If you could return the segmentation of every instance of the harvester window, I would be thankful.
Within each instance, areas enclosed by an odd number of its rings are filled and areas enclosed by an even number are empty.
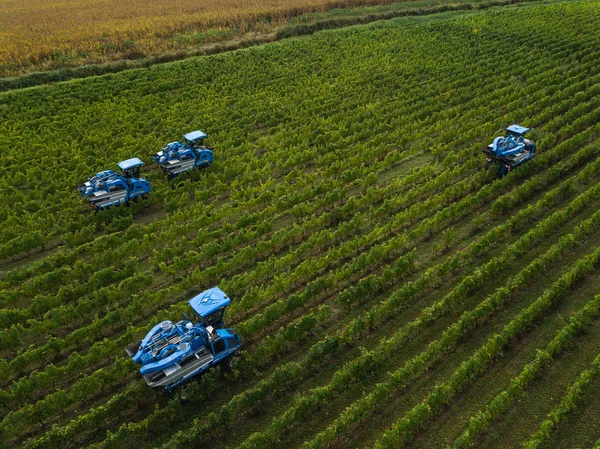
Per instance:
[[[124,176],[128,178],[139,178],[140,174],[140,167],[134,167],[136,168],[131,168],[127,170],[124,170]]]
[[[216,328],[220,324],[223,322],[224,308],[222,308],[218,310],[207,316],[206,315],[206,320],[208,324]]]
[[[202,320],[202,317],[201,317],[196,313],[194,309],[188,306],[186,310],[188,312],[183,314],[184,318],[190,321],[196,320],[194,321],[199,322],[203,321]],[[192,317],[192,319],[189,318]]]

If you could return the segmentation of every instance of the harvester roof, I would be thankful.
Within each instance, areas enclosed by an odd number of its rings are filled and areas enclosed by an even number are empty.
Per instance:
[[[145,163],[138,158],[132,158],[118,163],[118,165],[123,171],[142,166]]]
[[[198,131],[194,131],[184,135],[184,138],[189,141],[192,142],[196,140],[206,138],[207,134],[199,130]]]
[[[518,135],[522,135],[529,131],[531,129],[516,124],[512,124],[514,125],[509,126],[506,130],[513,133]]]
[[[217,287],[215,287],[201,293],[189,300],[190,305],[199,316],[206,317],[217,310],[230,304],[230,300],[224,292]]]

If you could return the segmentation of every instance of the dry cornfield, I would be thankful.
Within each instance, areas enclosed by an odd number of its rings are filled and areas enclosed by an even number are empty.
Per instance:
[[[200,33],[215,29],[217,40],[220,32],[226,35],[246,33],[250,31],[263,31],[275,25],[286,23],[289,18],[312,12],[324,11],[338,7],[391,3],[387,0],[223,0],[218,2],[210,0],[164,0],[160,1],[120,0],[72,0],[61,2],[50,2],[43,0],[3,0],[0,4],[0,75],[17,74],[28,66],[55,68],[70,62],[91,63],[124,58],[135,58],[205,42],[207,37],[201,36],[196,39],[177,35],[181,33],[192,32]]]

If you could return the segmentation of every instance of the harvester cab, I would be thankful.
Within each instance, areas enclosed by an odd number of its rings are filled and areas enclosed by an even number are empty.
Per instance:
[[[132,158],[118,163],[118,165],[121,170],[120,174],[112,170],[107,170],[100,172],[79,187],[81,194],[98,210],[126,203],[141,196],[146,199],[151,189],[150,184],[147,180],[140,178],[140,167],[144,164],[139,158]]]
[[[225,311],[226,307],[230,304],[230,300],[224,292],[217,287],[207,290],[189,300],[189,304],[192,309],[194,314],[198,321],[202,322],[206,326],[211,326],[214,328],[219,328],[223,327]]]
[[[132,158],[118,163],[119,168],[121,169],[123,177],[127,179],[136,179],[140,177],[140,170],[143,163],[140,159],[136,158]]]
[[[196,322],[195,325],[185,314],[183,320],[176,323],[164,321],[154,326],[140,343],[127,347],[126,352],[137,363],[142,365],[140,371],[149,386],[156,388],[162,388],[168,392],[176,386],[220,364],[228,363],[241,346],[240,337],[231,329],[224,327],[225,308],[230,304],[230,300],[224,292],[216,286],[192,298],[189,302]]]
[[[171,142],[162,150],[152,156],[152,159],[160,166],[170,179],[183,172],[195,168],[208,167],[214,161],[214,154],[212,148],[203,144],[207,134],[201,131],[195,131],[184,135],[184,142]]]
[[[195,131],[184,135],[185,143],[188,146],[192,148],[204,148],[204,139],[207,138],[207,134],[201,131]]]
[[[487,168],[494,164],[498,164],[498,178],[501,178],[514,168],[533,158],[536,148],[536,144],[532,141],[524,138],[524,135],[531,129],[515,124],[507,127],[505,136],[500,136],[495,138],[492,144],[488,145],[483,151],[486,156]]]

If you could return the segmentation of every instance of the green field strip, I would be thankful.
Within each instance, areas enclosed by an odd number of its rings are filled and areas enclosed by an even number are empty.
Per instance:
[[[375,405],[376,397],[381,401],[381,396],[370,394],[356,403],[343,414],[336,422],[336,424],[329,427],[327,433],[323,432],[319,435],[318,439],[313,440],[311,445],[314,447],[319,447],[330,438],[337,438],[340,428],[340,423],[344,423],[344,428],[349,425],[349,422],[353,422],[358,416],[362,416]],[[498,299],[507,294],[506,290],[499,290],[498,294],[493,295],[490,299],[482,304],[494,304],[494,298],[497,297]],[[401,377],[396,380],[393,375],[390,380],[394,379],[394,385],[395,385],[404,378]],[[549,254],[554,253],[556,258],[556,248],[555,246]],[[404,369],[396,373],[410,373],[405,369]],[[380,390],[382,395],[385,389],[381,386]],[[446,334],[449,336],[452,334],[449,329]],[[352,416],[349,421],[345,416]],[[514,278],[518,280],[512,281],[517,283],[519,278]],[[383,385],[390,385],[389,381]],[[432,343],[432,352],[435,347]],[[423,361],[423,355],[419,358]],[[565,243],[563,240],[563,246]],[[526,273],[527,271],[522,272]]]
[[[306,436],[306,431],[299,430],[297,433],[302,434]],[[311,425],[307,424],[308,427],[312,430],[314,430],[314,427]],[[407,313],[404,310],[403,315]],[[337,400],[336,398],[336,402],[340,402]],[[382,331],[378,332],[381,333],[381,332]],[[368,425],[367,427],[369,427]],[[405,349],[406,351],[406,348]]]
[[[596,355],[599,341],[598,336],[599,325],[594,324],[589,335],[584,335],[581,342],[570,352],[562,356],[544,372],[540,378],[535,380],[514,404],[510,404],[508,408],[493,427],[478,440],[476,444],[482,447],[520,447],[526,443],[541,426],[549,413],[558,406],[570,383],[574,381],[581,372],[584,367],[588,367]],[[584,429],[580,427],[580,433],[571,435],[571,438],[591,442],[595,436],[593,423],[590,427]],[[580,410],[574,409],[569,415],[576,417]],[[587,395],[588,399],[594,398],[594,391]],[[554,429],[545,436],[550,437]],[[545,447],[555,447],[546,443]]]
[[[600,396],[596,393],[600,387],[600,381],[597,377],[591,382],[590,393],[582,403],[578,406],[577,410],[571,412],[565,424],[558,427],[548,441],[546,447],[571,447],[592,448],[600,433],[597,427],[597,418],[600,412]]]
[[[124,59],[81,65],[79,59],[59,62],[55,60],[48,65],[43,63],[37,67],[20,67],[20,75],[4,77],[0,83],[0,92],[33,87],[76,79],[92,77],[149,67],[167,62],[195,57],[234,51],[247,47],[258,46],[294,36],[306,36],[322,30],[335,29],[401,17],[405,24],[416,23],[450,19],[458,15],[473,14],[472,10],[484,10],[489,8],[510,7],[514,4],[548,4],[557,0],[509,0],[479,1],[454,0],[450,3],[445,3],[438,0],[424,1],[409,1],[386,4],[367,2],[360,4],[331,3],[325,11],[296,15],[297,11],[287,11],[291,16],[286,18],[284,26],[273,24],[265,29],[265,22],[258,25],[263,32],[239,39],[238,33],[233,30],[233,40],[218,40],[216,44],[201,45],[196,48],[187,46],[175,53],[167,51],[161,54],[130,60]],[[193,39],[198,33],[189,30],[173,38]],[[207,34],[220,33],[217,29],[210,29]],[[251,21],[247,25],[252,29],[258,24]],[[15,71],[5,68],[5,72],[9,74]]]
[[[583,302],[598,292],[598,286],[594,279],[587,279],[583,285],[576,286],[569,295],[569,300],[554,307],[550,314],[537,326],[532,329],[519,340],[519,345],[509,347],[499,359],[491,365],[490,369],[436,418],[435,425],[427,426],[411,445],[415,447],[482,447],[481,435],[495,428],[495,423],[502,419],[508,408],[514,407],[529,416],[538,413],[539,405],[543,400],[544,395],[537,401],[527,401],[524,397],[528,394],[528,390],[543,384],[551,384],[553,379],[559,379],[558,373],[562,373],[562,377],[582,363],[581,357],[588,357],[582,346],[588,347],[590,339],[585,336],[578,336],[576,345],[564,354],[557,355],[539,351],[534,353],[535,346],[546,343],[550,336],[563,325],[567,318],[577,314]],[[517,426],[527,428],[523,420],[512,422],[511,433],[515,435]],[[487,446],[511,446],[506,442],[498,441]],[[585,246],[591,247],[599,241],[597,236]],[[574,256],[570,254],[564,265],[571,264]],[[599,327],[597,322],[588,331],[593,333]],[[551,388],[545,392],[546,397],[554,396]],[[528,287],[527,296],[538,294]],[[580,252],[587,250],[581,247]],[[590,363],[584,359],[583,363]]]
[[[540,354],[536,348],[545,345],[565,323],[564,316],[577,314],[590,289],[586,289],[581,300],[576,302],[564,301],[551,311],[541,324],[528,331],[519,341],[519,345],[511,346],[503,352],[502,356],[493,362],[489,370],[453,402],[443,409],[432,423],[424,427],[410,444],[410,447],[421,448],[442,447],[453,440],[445,436],[467,419],[475,407],[479,407],[508,384],[507,377],[516,376],[527,362]],[[435,377],[431,370],[408,388],[403,389],[402,394],[397,394],[393,402],[374,416],[362,421],[360,426],[352,433],[352,439],[340,445],[354,446],[359,443],[370,447],[381,433],[408,410],[424,399],[437,385],[441,379],[448,379],[459,365],[466,360],[489,338],[499,331],[543,292],[544,287],[556,280],[556,274],[547,274],[534,282],[535,289],[528,288],[524,298],[510,305],[496,317],[492,323],[472,334],[459,348],[435,367]],[[575,249],[575,254],[569,254],[569,260],[565,262],[565,266],[572,265],[581,249]],[[567,297],[579,296],[581,290],[579,286]],[[539,363],[554,363],[552,359],[546,358]],[[529,375],[533,369],[527,368]],[[597,314],[596,308],[592,313]]]
[[[387,344],[389,346],[391,345],[391,341],[394,341],[394,339],[392,339],[388,341]],[[431,319],[431,312],[429,312],[427,318],[427,319]],[[423,318],[419,319],[421,320],[417,320],[417,322],[423,320]],[[462,290],[456,290],[457,292]],[[379,352],[375,352],[378,354],[379,354]],[[402,335],[402,333],[398,334],[401,335]],[[396,347],[397,345],[393,346]],[[464,291],[463,289],[462,291]]]
[[[447,383],[437,386],[432,392],[422,403],[415,407],[381,436],[375,447],[388,447],[393,444],[398,447],[407,443],[410,439],[432,415],[437,414],[439,407],[448,402],[487,368],[491,360],[500,353],[510,340],[528,328],[560,295],[571,283],[592,270],[594,265],[600,258],[600,250],[583,259],[568,273],[558,281],[542,296],[507,326],[502,333],[493,337],[453,374],[452,378]]]
[[[548,443],[555,431],[568,420],[569,415],[576,412],[579,406],[595,393],[592,389],[592,383],[597,377],[600,372],[600,357],[596,357],[592,363],[590,368],[583,371],[577,379],[569,386],[565,395],[560,402],[547,416],[538,429],[521,447],[529,449],[547,447],[551,447]]]
[[[302,426],[294,431],[292,436],[280,440],[279,447],[289,447],[294,439],[299,442],[310,438],[323,427],[330,417],[340,415],[345,408],[370,390],[369,385],[374,385],[385,378],[385,373],[400,368],[406,361],[418,356],[422,351],[426,350],[429,343],[443,333],[445,329],[460,317],[460,310],[453,314],[438,320],[435,324],[402,347],[401,353],[391,357],[386,366],[378,369],[368,375],[366,382],[368,386],[358,386],[352,389],[348,393],[341,395],[321,406],[312,419],[303,421]],[[474,334],[469,339],[456,348],[455,353],[434,365],[420,378],[411,383],[403,393],[390,396],[394,402],[386,406],[396,412],[412,402],[418,402],[420,397],[426,396],[428,390],[434,386],[436,380],[451,374],[451,370],[464,358],[468,358],[470,350],[477,350],[473,345],[477,343],[470,341],[478,334]],[[333,447],[354,447],[359,441],[361,445],[369,441],[364,435],[371,433],[377,435],[378,430],[383,427],[382,414],[387,412],[379,409],[370,417],[363,417],[358,425],[347,431],[351,438],[346,440],[346,434],[342,434],[334,443]],[[486,297],[494,289],[491,285],[487,289],[471,297],[464,308],[470,308]],[[499,320],[497,312],[494,322],[484,329],[478,329],[477,333],[483,332],[487,335],[497,327],[499,323],[507,319]],[[502,283],[505,278],[511,275],[514,270],[507,270],[497,279],[494,284]],[[387,326],[395,329],[403,324],[401,320],[396,320]],[[384,398],[382,402],[382,406],[388,403],[390,398]],[[377,333],[385,334],[387,330],[383,329]],[[528,260],[536,255],[529,253]],[[432,373],[436,373],[436,379],[431,378]]]
[[[377,428],[370,424],[362,418],[361,421],[361,426],[357,429],[355,429],[350,433],[360,441],[361,440],[360,435],[366,432],[373,433],[377,434]],[[411,387],[406,393],[396,397],[395,398],[396,403],[402,403],[406,401],[405,394],[407,395],[414,396],[414,391],[413,391],[415,387]],[[448,369],[449,360],[447,358],[442,365],[437,365],[435,371],[436,375],[444,375],[441,373]],[[498,325],[498,318],[496,315],[496,321],[490,324],[494,326],[489,328],[492,329]],[[464,353],[465,347],[465,342],[457,350]],[[377,411],[377,416],[380,416],[381,411]],[[396,405],[390,406],[395,409]],[[444,326],[441,323],[440,326]],[[353,444],[351,441],[349,444]],[[344,441],[342,437],[342,441]]]

